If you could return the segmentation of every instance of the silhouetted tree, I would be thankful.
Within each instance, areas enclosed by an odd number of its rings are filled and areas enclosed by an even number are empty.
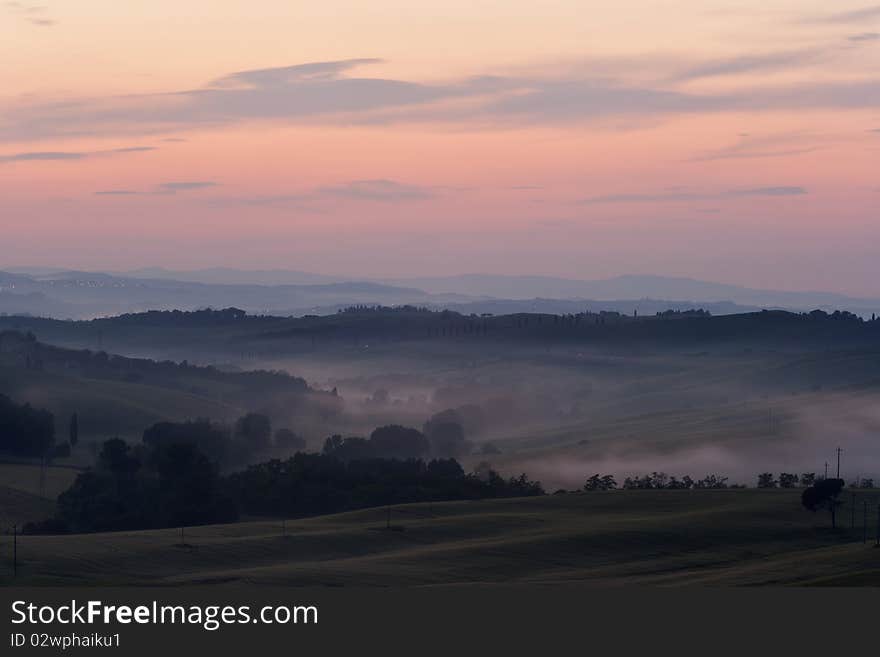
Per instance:
[[[727,483],[728,479],[727,477],[722,477],[715,474],[710,474],[700,480],[694,482],[693,487],[697,489],[725,489],[729,487]]]
[[[388,425],[375,429],[371,434],[369,440],[371,450],[376,457],[404,459],[420,459],[430,453],[430,444],[425,436],[417,429],[395,425]]]
[[[179,422],[161,422],[153,425],[144,431],[142,441],[149,449],[151,458],[155,459],[171,446],[178,444],[190,444],[194,445],[214,462],[221,465],[231,464],[239,454],[232,454],[230,434],[227,428],[213,423],[206,419],[198,419],[193,421]]]
[[[77,413],[73,413],[70,419],[69,430],[69,438],[68,440],[70,447],[74,447],[77,445],[79,438],[79,428],[78,417]]]
[[[830,478],[816,481],[813,485],[803,491],[802,496],[802,505],[809,510],[814,512],[820,509],[828,509],[831,515],[832,528],[836,528],[836,508],[841,504],[837,499],[844,487],[845,483],[842,479]]]
[[[598,474],[593,474],[586,482],[583,488],[586,491],[607,491],[617,489],[617,483],[612,475],[606,475],[602,476]]]
[[[127,476],[133,474],[140,466],[140,462],[138,458],[131,453],[131,447],[127,442],[119,438],[115,438],[104,442],[98,458],[98,463],[99,467],[104,469],[116,476]]]
[[[450,409],[434,415],[424,424],[423,431],[430,444],[431,454],[437,457],[460,457],[470,452],[472,448],[471,443],[466,439],[463,427],[463,420],[455,410]]]
[[[777,482],[772,473],[763,473],[758,476],[757,488],[776,488]]]
[[[50,451],[55,439],[55,428],[53,415],[49,411],[33,408],[28,404],[18,405],[6,396],[0,395],[0,452],[23,457],[42,457]]]
[[[235,424],[234,435],[235,440],[243,446],[249,451],[259,451],[268,448],[270,444],[271,432],[271,424],[269,418],[264,415],[256,413],[250,413],[238,419]]]

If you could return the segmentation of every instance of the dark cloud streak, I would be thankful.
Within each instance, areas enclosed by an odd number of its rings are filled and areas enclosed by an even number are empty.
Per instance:
[[[218,183],[211,181],[175,181],[162,183],[157,187],[158,193],[169,194],[175,194],[179,192],[202,190],[218,186]]]
[[[0,156],[0,162],[48,161],[60,161],[79,160],[88,157],[90,153],[82,152],[57,152],[48,151],[44,152],[26,152],[3,156]]]
[[[593,197],[582,200],[581,204],[653,203],[668,203],[730,199],[748,197],[780,197],[801,196],[808,193],[805,188],[798,186],[770,186],[752,188],[738,189],[712,193],[686,192],[678,192],[651,194],[636,193],[632,194],[616,194]]]
[[[873,5],[864,7],[859,9],[836,13],[823,16],[810,18],[805,22],[814,23],[841,24],[856,23],[880,17],[880,5]]]
[[[332,198],[358,200],[385,201],[414,200],[432,199],[433,195],[429,190],[416,186],[385,179],[374,179],[372,180],[355,180],[341,185],[320,187],[314,192],[313,196],[323,198]]]
[[[156,147],[142,146],[137,146],[133,147],[126,147],[107,150],[74,152],[64,151],[45,151],[25,152],[8,155],[0,155],[0,163],[9,162],[52,161],[71,161],[82,160],[88,158],[121,154],[147,152],[157,150]]]

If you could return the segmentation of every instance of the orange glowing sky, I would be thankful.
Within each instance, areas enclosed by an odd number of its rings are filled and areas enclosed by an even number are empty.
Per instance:
[[[0,267],[34,265],[120,270],[145,266],[287,268],[356,276],[411,276],[481,272],[546,274],[589,279],[628,273],[680,275],[778,289],[825,289],[878,297],[880,274],[880,5],[812,0],[613,0],[531,0],[359,1],[127,0],[0,1]]]

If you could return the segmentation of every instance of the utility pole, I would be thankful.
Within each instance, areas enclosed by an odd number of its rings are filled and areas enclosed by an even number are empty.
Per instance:
[[[13,526],[13,576],[17,578],[17,526],[15,523]]]
[[[45,490],[46,468],[46,457],[45,452],[41,457],[40,465],[39,486],[39,496],[45,499]]]
[[[854,491],[851,495],[851,529],[855,530],[854,529],[855,524],[855,517],[856,495]]]
[[[880,549],[880,504],[878,504],[877,511],[876,539],[875,547]]]
[[[827,479],[828,477],[828,462],[826,461],[824,465],[825,467],[825,473],[824,478]]]
[[[840,458],[842,450],[839,446],[837,449],[837,479],[840,479]]]

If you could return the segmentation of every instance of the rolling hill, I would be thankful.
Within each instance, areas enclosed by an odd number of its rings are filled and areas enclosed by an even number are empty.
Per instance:
[[[21,574],[15,583],[43,585],[100,585],[141,584],[160,585],[249,583],[262,585],[376,587],[503,584],[511,582],[728,586],[764,584],[880,584],[880,556],[871,544],[862,545],[860,529],[831,532],[826,515],[815,515],[801,509],[798,490],[723,490],[715,491],[625,491],[472,502],[413,505],[363,511],[282,523],[278,520],[187,528],[182,542],[179,530],[62,536],[25,536],[20,539]],[[8,569],[0,578],[5,584],[11,581]],[[877,491],[862,493],[877,502]],[[10,538],[1,537],[6,550]]]

